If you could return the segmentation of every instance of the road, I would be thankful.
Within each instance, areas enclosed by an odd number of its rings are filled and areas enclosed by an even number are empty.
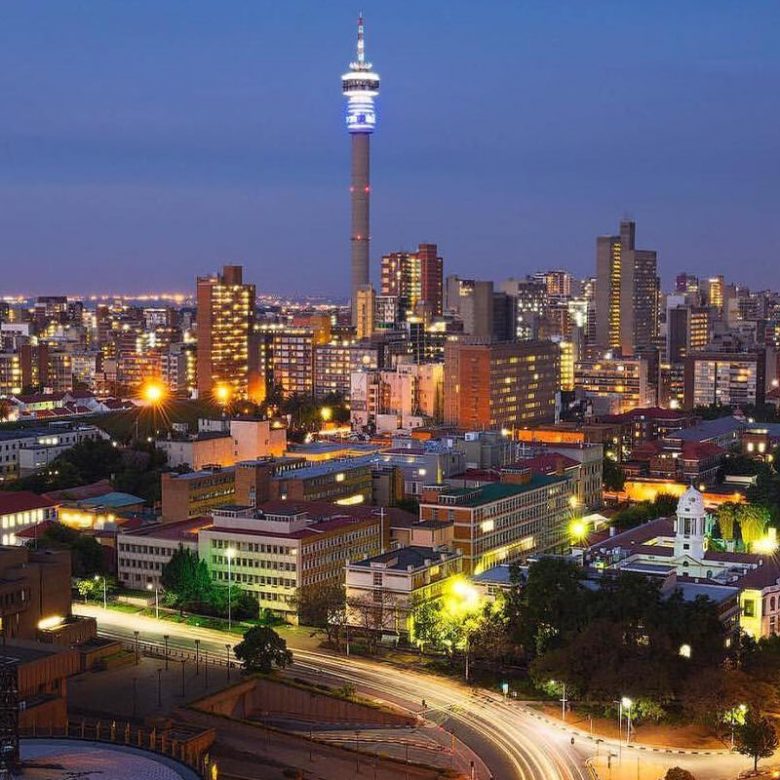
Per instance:
[[[326,676],[354,686],[364,692],[406,708],[446,727],[481,757],[496,780],[588,780],[585,761],[596,753],[596,744],[578,736],[571,745],[571,735],[552,725],[532,717],[517,703],[503,701],[500,695],[482,691],[476,694],[466,686],[448,679],[398,668],[361,658],[339,656],[309,648],[296,647],[293,638],[289,643],[294,652],[293,674]],[[220,632],[92,606],[74,604],[74,612],[97,618],[101,634],[132,642],[136,630],[142,642],[162,645],[164,634],[169,634],[169,648],[194,652],[196,638],[200,641],[200,648],[221,661],[226,657],[225,643],[232,637]],[[650,760],[662,767],[679,765],[708,780],[731,780],[748,767],[748,759],[740,756],[721,755],[709,756],[652,754],[645,760],[646,753],[605,741],[598,747],[600,751],[620,752],[625,768],[636,767],[637,761]],[[624,777],[618,769],[604,779]],[[427,704],[422,713],[422,700]]]

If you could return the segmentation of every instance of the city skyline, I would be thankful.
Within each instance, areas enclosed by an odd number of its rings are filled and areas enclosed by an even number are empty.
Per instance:
[[[391,84],[382,99],[373,174],[372,281],[377,283],[381,255],[436,241],[451,273],[497,279],[563,266],[580,276],[593,275],[596,239],[628,214],[640,224],[644,243],[657,249],[664,288],[680,269],[703,275],[724,273],[755,288],[777,285],[771,270],[780,236],[768,219],[777,207],[778,139],[772,129],[780,110],[771,84],[779,66],[771,35],[779,11],[768,3],[758,3],[749,17],[722,3],[695,3],[684,9],[663,2],[641,10],[563,4],[555,10],[507,7],[486,14],[463,4],[383,7],[368,3],[363,8],[370,31],[370,50]],[[142,2],[130,11],[108,2],[88,15],[46,3],[46,18],[17,7],[7,17],[2,50],[7,119],[0,140],[5,151],[0,192],[5,240],[3,294],[169,290],[187,291],[184,281],[224,263],[241,263],[260,292],[346,298],[349,286],[348,161],[338,77],[354,50],[355,6],[341,2],[324,14],[313,4],[271,9],[238,3],[230,16],[195,2],[186,17]],[[641,51],[624,34],[642,29]],[[28,278],[31,264],[41,271],[39,280]]]

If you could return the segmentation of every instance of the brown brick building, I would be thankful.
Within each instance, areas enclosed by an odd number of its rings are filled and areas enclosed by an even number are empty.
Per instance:
[[[560,358],[558,346],[551,342],[531,340],[518,342],[499,342],[495,343],[470,341],[448,343],[445,348],[444,391],[444,422],[468,429],[505,428],[518,428],[552,421],[555,416],[555,399],[560,383]]]

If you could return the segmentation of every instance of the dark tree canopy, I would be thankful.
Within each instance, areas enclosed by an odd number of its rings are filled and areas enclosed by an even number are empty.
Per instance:
[[[287,649],[286,641],[282,638],[271,627],[260,626],[249,629],[244,635],[244,639],[234,649],[235,656],[243,665],[245,673],[270,673],[274,666],[282,668],[292,663],[293,657],[292,652]]]

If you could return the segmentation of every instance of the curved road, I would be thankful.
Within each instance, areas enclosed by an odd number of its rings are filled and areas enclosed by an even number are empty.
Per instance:
[[[327,675],[422,715],[422,699],[426,702],[425,717],[444,725],[481,757],[496,780],[589,780],[584,761],[595,753],[594,743],[578,737],[571,745],[571,735],[529,715],[516,703],[505,703],[499,695],[483,691],[476,692],[454,681],[360,658],[341,656],[299,647],[291,642],[295,660],[292,671],[309,676]],[[133,643],[135,630],[139,632],[141,642],[162,645],[164,634],[169,633],[169,649],[194,653],[194,639],[200,640],[201,652],[208,651],[212,659],[224,664],[227,634],[217,631],[157,620],[153,618],[74,603],[74,612],[96,618],[102,635]],[[728,780],[746,767],[744,756],[669,756],[653,753],[653,761],[666,765],[682,765],[699,776],[717,780]],[[625,746],[622,752],[633,756],[646,755]],[[606,741],[601,748],[618,752],[617,745]]]

